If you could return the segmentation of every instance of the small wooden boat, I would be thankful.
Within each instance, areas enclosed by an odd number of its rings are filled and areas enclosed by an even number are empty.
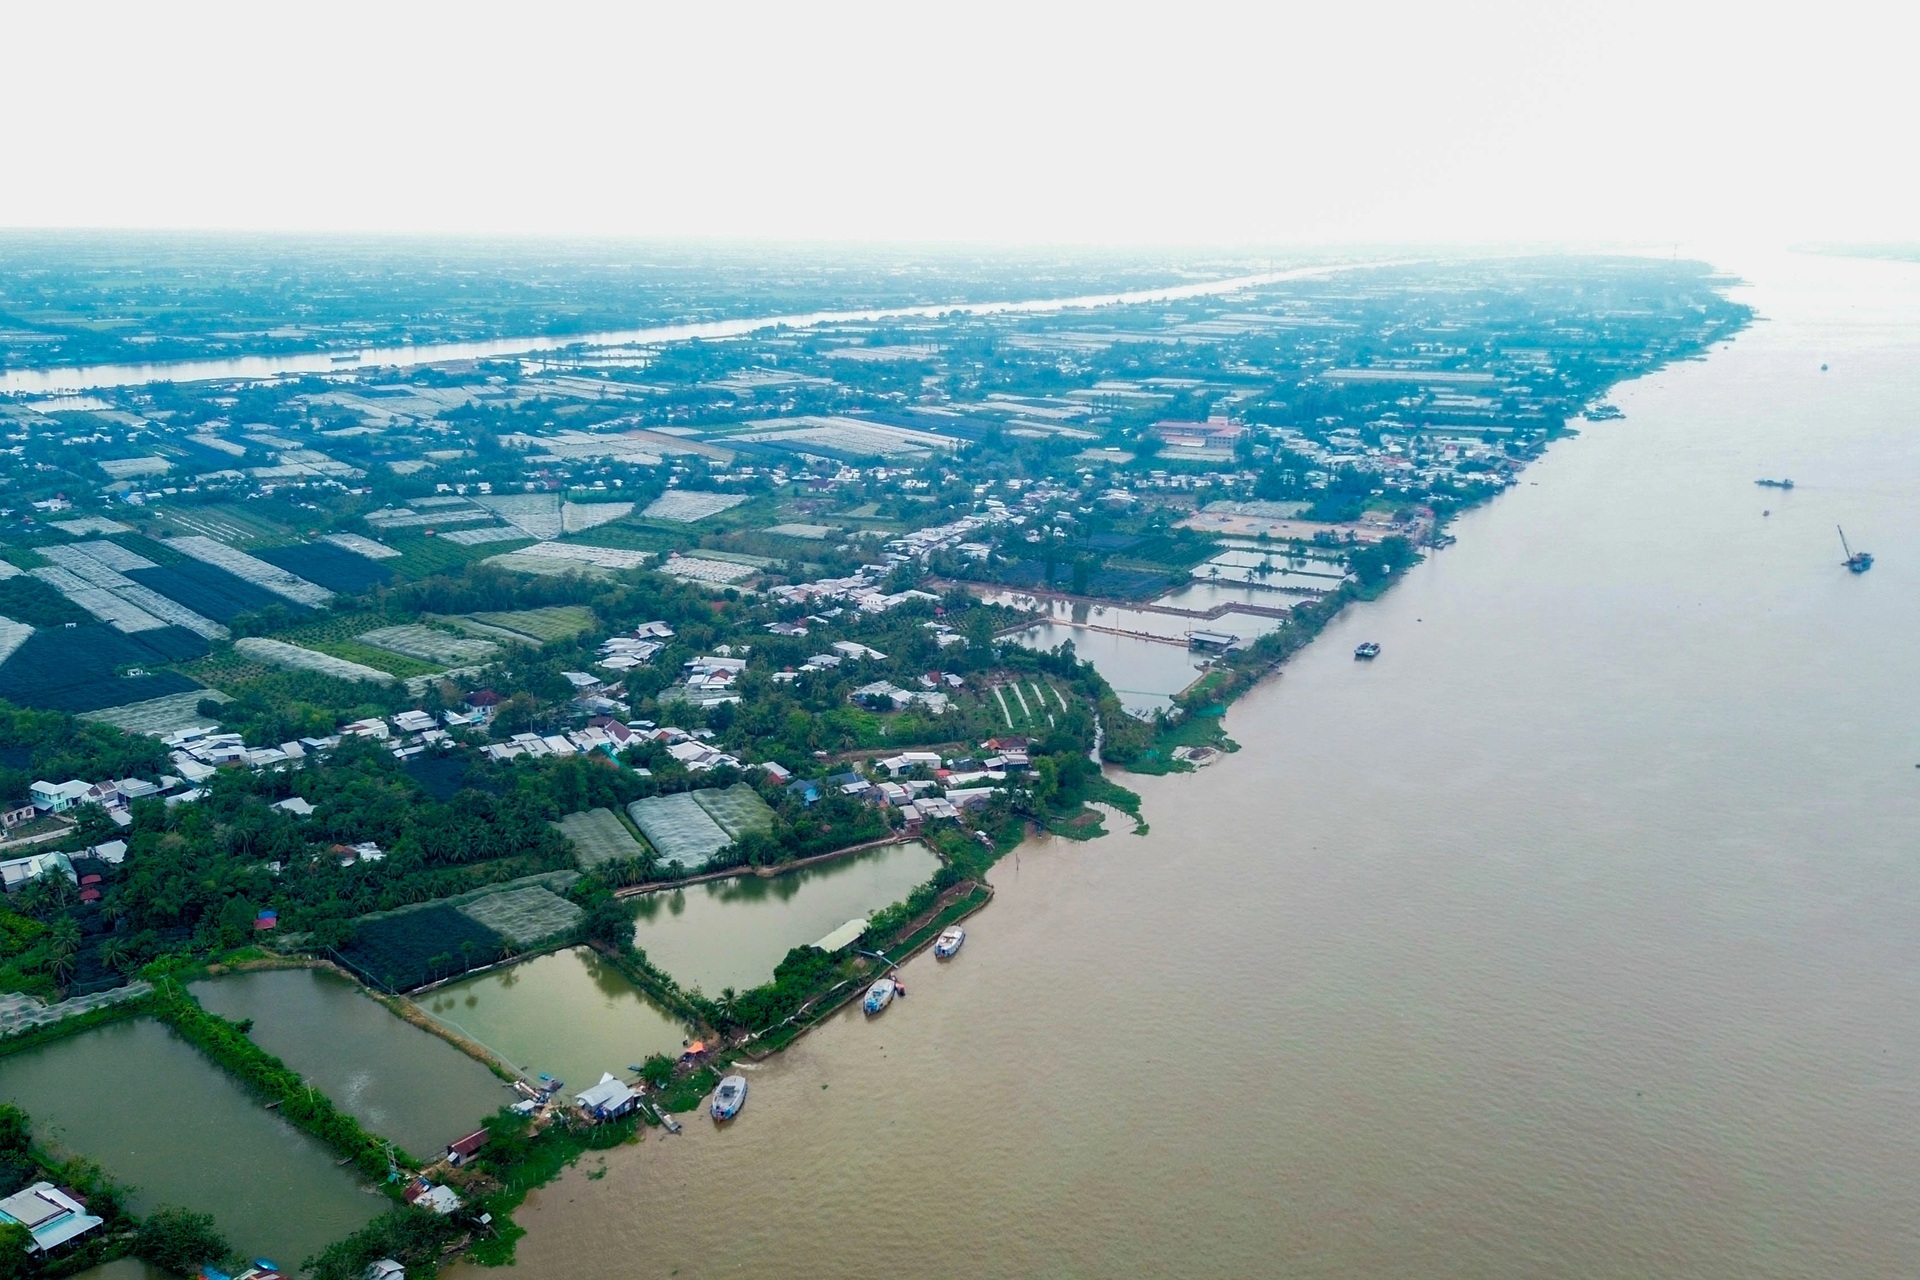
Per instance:
[[[864,1012],[870,1016],[880,1013],[891,1003],[897,993],[897,984],[892,978],[881,978],[868,989],[863,1002]]]
[[[940,934],[934,945],[934,953],[937,959],[949,959],[960,950],[966,939],[966,933],[959,925],[949,927]]]

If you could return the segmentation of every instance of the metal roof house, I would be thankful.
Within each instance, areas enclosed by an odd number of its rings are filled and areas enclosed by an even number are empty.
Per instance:
[[[103,1219],[87,1213],[85,1205],[48,1182],[42,1180],[0,1201],[0,1221],[26,1226],[32,1238],[32,1251],[43,1254],[102,1225]]]
[[[599,1121],[617,1119],[631,1112],[637,1107],[640,1095],[627,1085],[610,1074],[604,1073],[601,1080],[575,1097],[576,1105]]]

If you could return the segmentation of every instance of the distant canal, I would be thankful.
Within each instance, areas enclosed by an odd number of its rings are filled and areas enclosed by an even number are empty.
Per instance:
[[[298,1072],[373,1133],[389,1139],[417,1158],[429,1158],[451,1141],[476,1127],[480,1119],[515,1099],[504,1084],[480,1064],[441,1039],[393,1015],[349,981],[323,970],[277,970],[227,975],[194,983],[191,992],[208,1010],[234,1020],[253,1019],[252,1040]]]
[[[550,1073],[578,1089],[598,1080],[602,1072],[622,1073],[655,1052],[677,1056],[686,1034],[684,1027],[653,1005],[623,975],[588,948],[576,948],[539,957],[452,983],[418,997],[422,1008],[442,1024],[478,1042],[528,1075]]]
[[[685,988],[698,987],[711,998],[729,987],[742,991],[771,980],[775,967],[793,947],[814,943],[853,918],[895,903],[932,877],[941,862],[928,846],[916,841],[885,845],[827,863],[771,877],[744,876],[641,897],[635,944]]]
[[[116,1181],[135,1188],[129,1205],[138,1213],[170,1204],[212,1214],[234,1247],[249,1257],[263,1255],[290,1267],[362,1225],[390,1203],[356,1175],[337,1166],[329,1148],[286,1122],[160,1023],[144,1018],[99,1028],[0,1059],[0,1096],[23,1107],[32,1115],[37,1137],[63,1151],[96,1160]]]

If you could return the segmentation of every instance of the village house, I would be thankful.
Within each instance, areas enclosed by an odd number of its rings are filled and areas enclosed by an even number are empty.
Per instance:
[[[40,1181],[0,1201],[0,1222],[26,1227],[31,1239],[30,1252],[42,1255],[103,1225],[103,1219],[88,1213],[84,1203],[49,1182]]]

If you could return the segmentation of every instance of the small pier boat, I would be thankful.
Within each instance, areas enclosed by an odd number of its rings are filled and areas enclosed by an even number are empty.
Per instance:
[[[744,1105],[748,1089],[748,1083],[745,1077],[737,1074],[726,1076],[721,1080],[712,1097],[711,1114],[716,1122],[729,1120],[735,1117]]]
[[[1874,563],[1874,555],[1865,551],[1856,551],[1851,548],[1844,534],[1844,530],[1840,528],[1839,533],[1845,555],[1842,565],[1855,574],[1863,573],[1871,569]]]
[[[1370,661],[1378,656],[1381,651],[1381,645],[1376,642],[1364,642],[1356,647],[1354,654],[1355,660]]]
[[[949,959],[960,950],[966,939],[966,930],[955,924],[943,931],[936,940],[934,947],[934,953],[937,959]]]
[[[863,1001],[864,1012],[869,1016],[877,1014],[885,1009],[893,1000],[897,991],[897,984],[892,978],[881,978],[868,989]]]

